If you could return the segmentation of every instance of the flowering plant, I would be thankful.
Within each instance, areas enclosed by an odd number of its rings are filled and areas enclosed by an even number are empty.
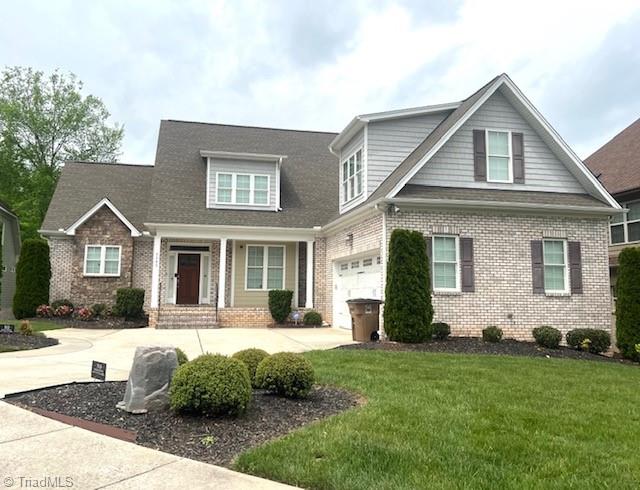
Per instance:
[[[80,307],[82,308],[77,309],[75,313],[78,319],[83,321],[87,321],[91,319],[93,315],[91,310],[90,309],[85,307]]]
[[[54,315],[60,317],[66,317],[70,316],[73,312],[73,310],[70,306],[66,305],[62,305],[60,306],[54,310]]]
[[[53,316],[53,310],[50,305],[45,304],[39,305],[36,310],[36,316],[43,318],[49,318]]]

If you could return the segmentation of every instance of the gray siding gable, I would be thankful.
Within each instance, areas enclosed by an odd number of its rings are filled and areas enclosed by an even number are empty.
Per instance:
[[[543,141],[527,122],[500,92],[496,91],[460,128],[409,182],[409,184],[450,187],[493,189],[525,190],[549,192],[585,193],[585,189]],[[525,184],[481,182],[474,181],[473,144],[472,129],[496,129],[523,133],[524,145]]]
[[[411,152],[425,139],[429,133],[449,115],[450,111],[382,121],[369,122],[367,132],[367,158],[368,194],[372,193]]]
[[[277,201],[276,196],[276,162],[266,162],[245,160],[210,158],[209,181],[209,207],[219,209],[241,209],[271,211],[276,211],[276,205]],[[268,206],[262,205],[223,204],[216,203],[217,185],[217,173],[227,173],[246,174],[267,175],[269,178],[269,202]]]

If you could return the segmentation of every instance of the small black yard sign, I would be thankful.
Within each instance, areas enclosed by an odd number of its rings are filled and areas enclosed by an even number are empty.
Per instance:
[[[92,361],[91,373],[91,377],[98,380],[105,381],[106,377],[106,363],[96,361]]]
[[[14,333],[15,331],[15,326],[11,324],[0,324],[0,332],[3,333]]]

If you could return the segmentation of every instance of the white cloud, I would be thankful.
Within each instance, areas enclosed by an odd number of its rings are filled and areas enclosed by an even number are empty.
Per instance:
[[[424,2],[321,2],[200,1],[174,2],[157,0],[144,2],[21,2],[4,8],[5,28],[0,34],[0,60],[7,65],[19,64],[49,70],[59,67],[75,73],[85,82],[87,91],[103,98],[116,120],[125,124],[126,132],[123,161],[153,162],[159,119],[170,118],[338,131],[356,114],[406,106],[445,102],[464,98],[498,73],[506,71],[560,130],[582,129],[569,140],[584,153],[605,141],[594,134],[599,114],[592,114],[593,124],[587,127],[562,108],[563,98],[558,92],[583,80],[591,59],[603,58],[603,49],[613,49],[606,43],[609,35],[630,19],[638,20],[639,3],[613,0],[605,3],[546,1],[524,3],[509,1],[469,1],[457,4]],[[638,103],[609,109],[620,118],[618,130],[640,109]],[[606,91],[606,83],[584,89]]]

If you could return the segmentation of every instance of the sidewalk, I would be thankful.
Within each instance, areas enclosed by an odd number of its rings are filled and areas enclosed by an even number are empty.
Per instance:
[[[209,488],[233,490],[251,488],[255,490],[295,488],[289,486],[239,473],[223,468],[171,455],[67,425],[0,401],[0,485],[4,488],[30,488],[125,489],[152,488],[156,490],[183,488],[194,489]]]

